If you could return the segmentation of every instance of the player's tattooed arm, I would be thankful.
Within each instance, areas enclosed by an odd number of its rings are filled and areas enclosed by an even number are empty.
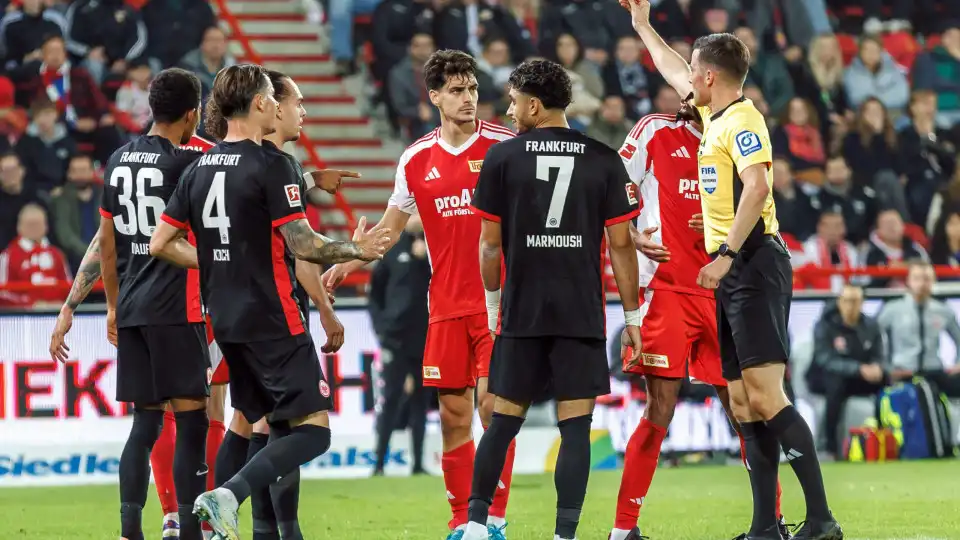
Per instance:
[[[77,274],[64,305],[71,311],[75,311],[79,305],[83,302],[90,293],[95,284],[100,280],[101,272],[100,234],[98,230],[89,245],[82,260]]]
[[[279,227],[289,248],[300,259],[320,264],[332,264],[355,260],[362,260],[367,261],[381,258],[389,240],[388,231],[375,228],[365,232],[365,219],[361,217],[361,223],[354,235],[354,241],[336,241],[313,231],[306,219],[293,220]]]

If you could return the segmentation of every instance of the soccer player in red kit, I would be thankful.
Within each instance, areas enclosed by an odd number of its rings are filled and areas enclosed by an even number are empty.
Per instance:
[[[638,185],[642,208],[633,236],[639,252],[642,321],[641,328],[642,353],[636,362],[625,365],[624,372],[644,374],[647,384],[647,401],[643,418],[628,442],[614,528],[609,540],[638,540],[642,537],[636,521],[657,467],[661,446],[674,413],[682,381],[688,374],[695,379],[714,386],[728,416],[739,434],[739,427],[732,414],[727,384],[722,375],[714,293],[697,285],[698,272],[711,260],[705,251],[698,186],[697,156],[702,127],[698,109],[684,102],[676,115],[652,114],[641,119],[631,131],[620,149],[620,155],[632,181]],[[789,539],[789,532],[781,517],[781,535]],[[778,487],[777,514],[781,510]],[[741,458],[744,454],[744,443],[741,435]]]
[[[476,120],[477,97],[476,60],[461,51],[443,50],[433,54],[424,67],[424,77],[431,101],[440,111],[441,126],[412,144],[401,156],[397,170],[395,188],[379,226],[391,230],[391,246],[396,243],[410,215],[420,213],[433,272],[429,294],[430,316],[423,361],[423,385],[439,388],[443,451],[442,466],[447,496],[453,516],[448,524],[452,531],[449,538],[459,540],[466,524],[475,452],[471,426],[474,408],[474,387],[477,392],[482,423],[488,427],[492,415],[493,397],[486,390],[493,342],[488,327],[487,312],[477,253],[482,219],[469,209],[482,164],[488,149],[497,142],[513,137],[507,128]],[[502,539],[513,460],[512,444],[491,509],[488,524],[491,539]],[[324,276],[324,284],[331,291],[351,272],[365,263],[351,262],[333,266]]]

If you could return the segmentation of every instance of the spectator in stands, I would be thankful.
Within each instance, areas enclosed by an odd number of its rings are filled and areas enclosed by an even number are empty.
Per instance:
[[[213,87],[213,81],[217,73],[222,69],[236,64],[236,60],[228,51],[228,42],[226,34],[217,26],[210,26],[204,32],[199,47],[186,54],[180,61],[180,67],[194,73],[200,79],[203,96],[203,103],[206,103],[209,94]]]
[[[899,115],[906,106],[909,99],[909,83],[904,73],[884,49],[880,39],[870,36],[866,36],[861,39],[858,55],[846,70],[844,76],[844,85],[850,106],[858,109],[870,96],[879,99],[891,114]]]
[[[732,26],[731,20],[736,14],[736,10],[728,10],[717,7],[706,9],[703,13],[702,22],[699,31],[695,31],[694,35],[704,35],[708,34],[729,32]]]
[[[25,171],[17,155],[13,153],[8,153],[0,157],[0,245],[6,246],[16,235],[16,228],[17,218],[22,208],[28,204],[41,202],[41,197],[36,188],[34,182],[26,177]]]
[[[685,39],[678,39],[670,42],[669,44],[672,49],[676,52],[688,63],[691,61],[692,57],[693,48],[691,43]]]
[[[78,154],[70,159],[66,183],[60,192],[51,200],[51,210],[54,217],[54,234],[57,243],[66,253],[72,268],[77,268],[99,226],[99,207],[102,191],[102,185],[97,179],[92,160],[89,156]]]
[[[943,215],[955,211],[960,210],[960,167],[956,167],[952,181],[947,184],[935,194],[930,205],[925,228],[929,236],[933,236],[936,229],[936,225]]]
[[[794,87],[786,64],[782,55],[777,53],[768,54],[761,50],[760,45],[752,29],[744,25],[735,30],[735,35],[742,40],[750,52],[750,69],[746,78],[747,83],[757,85],[767,97],[771,113],[778,116],[785,112],[788,104],[794,95]]]
[[[556,61],[561,64],[572,78],[576,75],[582,84],[584,92],[597,99],[605,95],[603,81],[600,70],[596,64],[584,58],[582,49],[577,39],[571,34],[566,33],[560,35],[556,41]]]
[[[662,114],[674,115],[682,105],[681,98],[675,89],[668,85],[661,85],[658,89],[653,101],[653,113]]]
[[[104,80],[108,70],[121,75],[126,71],[127,63],[145,54],[147,43],[147,30],[140,13],[120,0],[76,0],[70,6],[66,15],[71,49],[71,53],[84,58],[83,64],[98,83]]]
[[[356,65],[354,61],[356,46],[354,42],[354,18],[360,15],[371,15],[381,0],[330,0],[328,16],[331,53],[337,64],[337,70],[340,75],[348,75],[356,72]]]
[[[755,85],[744,85],[743,94],[746,98],[751,100],[756,108],[763,116],[767,117],[767,121],[768,125],[775,125],[775,119],[771,118],[769,106],[760,88]]]
[[[908,293],[899,299],[889,301],[882,309],[877,320],[887,339],[887,346],[891,356],[891,379],[895,381],[908,380],[917,375],[924,377],[950,397],[960,397],[960,326],[955,312],[943,302],[932,297],[936,277],[933,267],[927,261],[911,261],[908,266],[907,283]],[[940,357],[941,333],[944,329],[957,346],[953,363],[949,368]]]
[[[788,67],[795,86],[796,95],[805,99],[814,105],[818,116],[822,139],[828,144],[837,137],[836,131],[844,129],[845,117],[849,110],[846,92],[844,86],[844,67],[842,53],[836,37],[832,33],[816,37],[811,43],[805,61],[788,63]]]
[[[212,2],[202,1],[167,0],[149,0],[140,11],[149,36],[146,52],[146,56],[156,61],[154,69],[176,65],[187,54],[201,44],[207,29],[218,24],[211,6]]]
[[[875,222],[878,205],[876,191],[868,186],[853,183],[851,170],[842,156],[834,156],[828,159],[824,184],[820,189],[811,195],[811,204],[816,212],[832,211],[842,214],[845,224],[846,236],[851,242],[860,243],[868,238],[869,232]]]
[[[928,261],[929,258],[924,248],[904,234],[904,222],[898,211],[894,209],[881,210],[877,217],[877,228],[870,235],[863,259],[865,266],[873,266],[897,268],[905,267],[905,261],[916,260]],[[904,284],[903,280],[879,277],[873,277],[870,282],[873,287],[900,287]]]
[[[370,70],[374,80],[381,83],[387,81],[391,69],[405,58],[414,34],[419,33],[430,35],[432,39],[436,11],[433,2],[439,4],[444,0],[384,0],[377,6],[372,18],[372,26],[376,29],[371,36],[374,60]],[[389,90],[384,89],[387,96]]]
[[[618,150],[628,135],[632,126],[625,116],[625,104],[620,96],[607,96],[604,100],[600,109],[586,131],[587,135],[605,144],[614,150]]]
[[[34,102],[31,108],[32,121],[24,135],[16,145],[16,152],[26,169],[34,180],[34,184],[38,190],[49,192],[62,185],[69,158],[76,152],[76,144],[69,135],[66,126],[60,121],[56,105],[43,96]]]
[[[6,77],[0,76],[0,153],[4,153],[10,150],[26,129],[29,123],[29,119],[25,110],[17,106],[15,98],[16,96],[15,87],[12,81]]]
[[[618,40],[614,59],[607,64],[603,71],[604,85],[607,95],[617,95],[623,99],[627,107],[627,118],[633,121],[637,121],[643,116],[649,113],[652,108],[652,96],[656,93],[655,76],[645,68],[641,62],[642,43],[635,35],[623,37]]]
[[[0,21],[0,44],[5,62],[8,69],[40,59],[40,47],[44,38],[49,35],[65,35],[67,31],[67,20],[62,14],[52,9],[45,7],[45,0],[24,0],[20,8],[9,11]]]
[[[815,234],[804,242],[802,264],[818,268],[831,268],[848,269],[862,266],[856,248],[846,240],[846,227],[843,214],[837,209],[828,209],[821,212]],[[843,276],[819,276],[803,280],[807,287],[826,290],[839,291],[846,280]]]
[[[781,231],[792,234],[796,238],[802,241],[808,238],[816,229],[818,217],[816,212],[811,205],[809,196],[801,189],[797,187],[789,162],[783,159],[775,159],[772,166],[773,180],[773,196],[778,212],[778,218]]]
[[[930,258],[933,265],[948,265],[954,268],[960,267],[960,212],[956,211],[942,213],[936,223],[931,242],[931,249]]]
[[[945,126],[957,124],[960,120],[960,18],[947,23],[942,34],[941,43],[932,50],[920,55],[917,59],[913,69],[914,88],[932,90],[938,94],[938,120]]]
[[[797,97],[789,100],[787,107],[781,116],[778,126],[772,131],[772,142],[774,153],[787,159],[794,174],[798,179],[815,185],[822,185],[827,153],[820,129],[819,120],[811,103],[803,98]]]
[[[688,0],[661,0],[652,2],[650,20],[654,28],[660,36],[667,40],[685,39],[694,34],[691,24],[690,13],[692,3]]]
[[[813,360],[806,374],[807,384],[811,391],[826,398],[824,429],[826,441],[825,452],[839,456],[842,452],[838,431],[845,403],[851,397],[858,396],[869,397],[877,395],[889,380],[888,362],[884,354],[883,337],[876,320],[862,313],[864,294],[859,286],[845,284],[835,303],[827,304],[814,329],[814,343]]]
[[[437,14],[434,35],[439,49],[454,49],[469,52],[477,58],[483,55],[483,39],[503,39],[508,43],[512,63],[519,64],[526,58],[535,54],[535,49],[530,39],[524,37],[524,30],[513,15],[498,5],[493,5],[483,0],[454,0]]]
[[[515,66],[511,62],[511,58],[509,44],[505,39],[499,38],[493,38],[486,41],[483,48],[482,56],[477,59],[479,69],[488,75],[497,89],[506,89],[509,79],[509,77]]]
[[[149,101],[149,86],[152,79],[152,70],[148,62],[144,59],[138,59],[130,63],[128,67],[125,81],[117,92],[116,105],[118,110],[128,115],[136,127],[142,132],[149,128],[152,117]]]
[[[860,106],[850,132],[845,136],[842,146],[842,152],[847,161],[855,170],[854,182],[881,188],[881,186],[876,186],[878,175],[882,173],[899,177],[901,170],[898,154],[896,133],[888,113],[881,100],[875,97],[869,97]]]
[[[623,9],[615,2],[596,0],[548,0],[542,4],[539,31],[539,49],[542,56],[550,58],[556,49],[556,40],[562,34],[571,33],[584,49],[584,58],[601,67],[607,64],[610,52],[614,49],[618,39],[627,36],[636,37],[630,18],[624,16]]]
[[[956,148],[950,140],[948,131],[938,127],[935,121],[938,95],[930,90],[915,90],[911,95],[908,113],[911,122],[898,133],[899,144],[897,150],[902,171],[906,179],[907,204],[910,221],[923,225],[929,225],[937,219],[939,212],[939,204],[934,202],[935,195],[956,171]]]
[[[114,126],[114,119],[109,110],[109,103],[89,73],[83,68],[73,66],[67,59],[64,39],[58,36],[46,38],[41,48],[43,55],[42,63],[35,62],[23,67],[20,73],[19,90],[28,104],[41,97],[55,98],[61,117],[76,142],[94,145],[97,159],[105,162],[116,148],[120,146],[119,134]]]
[[[756,36],[769,36],[778,49],[787,44],[796,49],[799,54],[803,54],[801,47],[805,48],[817,34],[832,31],[828,14],[823,0],[799,0],[795,1],[755,0],[752,9],[747,10],[746,20]],[[777,17],[778,10],[781,16]]]
[[[430,103],[423,77],[423,67],[434,50],[433,38],[427,33],[416,33],[408,46],[409,56],[391,69],[387,86],[392,109],[397,116],[399,125],[406,133],[407,140],[412,142],[436,127],[439,122],[438,111]]]
[[[861,3],[865,20],[863,29],[865,33],[877,35],[885,31],[890,32],[906,31],[912,28],[911,20],[914,16],[918,6],[929,3],[912,0],[868,0],[862,0]],[[885,17],[882,12],[885,3],[891,8],[890,17]]]
[[[26,204],[16,215],[16,224],[17,236],[0,255],[0,285],[14,284],[51,285],[72,279],[66,258],[61,251],[50,243],[47,237],[48,229],[46,209],[36,204]],[[0,296],[0,305],[19,307],[38,307],[59,305],[67,296],[67,289],[38,288],[27,291],[4,291]]]

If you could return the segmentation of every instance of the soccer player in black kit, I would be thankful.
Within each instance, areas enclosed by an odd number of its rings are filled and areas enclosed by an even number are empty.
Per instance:
[[[636,191],[616,151],[568,127],[564,111],[571,101],[571,80],[561,65],[538,59],[519,65],[509,78],[511,104],[508,113],[518,128],[518,137],[494,145],[485,158],[471,208],[483,218],[480,251],[481,272],[492,322],[498,309],[501,323],[491,360],[490,391],[497,396],[492,422],[480,442],[476,454],[468,523],[463,540],[487,539],[487,516],[510,442],[519,431],[530,403],[550,388],[556,400],[561,443],[556,468],[557,510],[555,539],[574,540],[587,485],[590,466],[590,427],[596,397],[610,392],[606,353],[605,302],[602,285],[601,248],[606,229],[613,268],[627,320],[623,343],[640,345],[638,298],[638,263],[629,230],[630,220],[639,214]],[[504,259],[506,276],[501,304],[501,252]]]
[[[197,268],[197,258],[190,255],[186,239],[178,236],[171,249],[180,267],[151,257],[148,248],[151,235],[185,168],[200,156],[198,152],[178,149],[194,135],[200,116],[201,85],[195,74],[179,69],[169,69],[161,72],[151,84],[149,100],[155,123],[149,133],[119,148],[107,162],[101,208],[100,242],[102,273],[108,306],[108,337],[117,347],[117,401],[134,403],[133,425],[120,459],[121,536],[128,540],[142,540],[141,517],[149,481],[149,454],[161,431],[165,404],[170,401],[176,417],[177,435],[174,463],[174,479],[179,505],[182,540],[200,540],[203,536],[190,504],[203,490],[206,479],[205,448],[208,420],[205,408],[209,393],[208,374],[210,366],[196,270],[189,271],[181,267]]]
[[[198,496],[193,511],[225,540],[239,540],[237,508],[255,490],[261,489],[329,449],[331,435],[327,413],[331,406],[330,389],[321,372],[317,353],[294,295],[295,258],[322,263],[380,259],[385,249],[388,231],[374,228],[366,232],[363,218],[352,242],[335,242],[312,231],[303,212],[299,180],[289,161],[277,151],[262,146],[262,136],[275,128],[277,104],[269,77],[263,67],[247,64],[221,69],[214,82],[211,98],[227,122],[227,137],[186,170],[150,242],[150,252],[166,258],[179,231],[190,228],[196,236],[203,299],[211,314],[215,338],[231,364],[231,402],[252,424],[266,415],[272,428],[285,432],[285,436],[270,443],[222,487]]]

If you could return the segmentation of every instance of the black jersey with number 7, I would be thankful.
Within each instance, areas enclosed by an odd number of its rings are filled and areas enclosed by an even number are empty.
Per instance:
[[[217,144],[187,169],[163,216],[164,220],[180,228],[190,228],[196,236],[203,300],[211,315],[215,337],[219,342],[238,343],[269,340],[305,333],[306,325],[294,294],[295,259],[287,249],[279,227],[291,221],[305,217],[301,199],[300,179],[289,162],[280,152],[261,146],[250,140]]]
[[[605,339],[605,304],[602,279],[602,247],[605,227],[634,217],[638,214],[635,188],[615,150],[574,130],[559,128],[534,129],[494,146],[486,156],[472,203],[475,211],[484,218],[501,223],[502,246],[505,262],[505,275],[501,304],[501,335],[508,337],[560,336]]]
[[[196,271],[185,270],[150,256],[149,251],[150,238],[175,188],[184,169],[202,154],[195,151],[177,148],[167,139],[157,136],[142,136],[123,146],[113,153],[107,163],[100,211],[103,218],[112,220],[114,225],[119,285],[119,295],[117,303],[117,327],[184,324],[202,321],[198,276]]]

